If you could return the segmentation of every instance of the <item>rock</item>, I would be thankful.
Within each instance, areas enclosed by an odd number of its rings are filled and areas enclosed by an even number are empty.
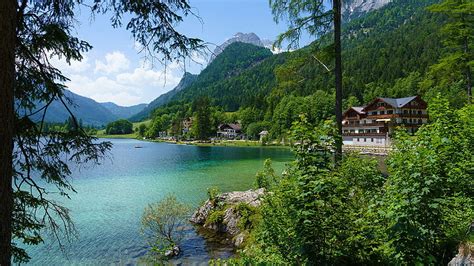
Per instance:
[[[237,247],[241,247],[243,244],[247,235],[246,234],[242,232],[243,233],[241,233],[236,236],[235,235],[234,241],[234,245]]]
[[[190,220],[193,223],[201,225],[204,225],[208,216],[209,216],[214,208],[214,204],[212,201],[208,200],[207,200],[204,205],[201,206],[192,216]]]
[[[265,189],[261,189],[223,193],[219,195],[213,200],[207,200],[192,216],[190,220],[191,222],[221,233],[226,233],[234,237],[234,246],[240,246],[244,243],[246,235],[240,229],[238,225],[242,215],[238,212],[237,207],[241,202],[257,208],[261,203],[261,199],[265,193]],[[215,212],[222,212],[222,218],[217,222],[208,223],[207,221],[210,215]],[[224,205],[226,209],[222,209]]]
[[[474,244],[468,244],[470,243],[466,244],[462,244],[459,246],[458,253],[448,264],[448,266],[474,266]]]
[[[180,254],[180,248],[178,246],[174,246],[171,250],[167,250],[165,253],[166,258],[167,257],[171,257],[169,258],[177,256]]]

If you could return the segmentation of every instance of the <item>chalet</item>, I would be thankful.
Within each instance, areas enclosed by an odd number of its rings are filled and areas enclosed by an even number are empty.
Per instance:
[[[237,123],[225,123],[227,124],[222,124],[218,126],[217,136],[218,138],[227,139],[240,139],[242,136],[241,125]]]
[[[390,146],[390,137],[396,127],[400,126],[406,128],[408,132],[413,133],[423,124],[427,123],[428,119],[427,110],[427,103],[417,96],[402,98],[377,98],[364,107],[350,107],[343,115],[343,136],[344,144],[348,145],[369,146]]]

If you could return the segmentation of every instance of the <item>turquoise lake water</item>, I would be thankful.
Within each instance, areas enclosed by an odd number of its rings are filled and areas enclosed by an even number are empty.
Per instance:
[[[71,194],[71,200],[61,199],[62,204],[70,209],[78,232],[78,238],[66,246],[65,252],[61,252],[56,244],[49,241],[42,245],[26,248],[32,258],[30,265],[70,265],[137,264],[146,253],[148,248],[144,239],[140,234],[140,219],[144,208],[150,203],[158,201],[170,193],[174,193],[178,199],[189,204],[195,208],[207,198],[207,187],[218,186],[221,191],[244,190],[250,189],[253,185],[255,173],[263,168],[263,161],[267,158],[271,158],[275,169],[280,173],[292,158],[291,152],[287,149],[272,148],[204,147],[143,142],[132,140],[111,140],[114,145],[111,151],[111,157],[98,166],[74,169],[71,181],[78,193]],[[186,237],[182,244],[183,254],[174,262],[188,264],[205,264],[210,258],[227,257],[232,256],[232,248],[214,239],[209,239],[196,232],[195,227],[189,226]],[[139,144],[141,149],[133,148]]]

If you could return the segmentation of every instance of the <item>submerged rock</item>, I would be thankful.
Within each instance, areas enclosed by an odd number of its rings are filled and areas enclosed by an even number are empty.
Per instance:
[[[244,243],[247,234],[240,229],[239,222],[242,217],[238,209],[240,204],[247,204],[252,207],[256,207],[260,206],[262,198],[266,191],[262,188],[262,189],[242,191],[223,193],[217,196],[212,200],[207,200],[192,216],[190,220],[193,223],[221,233],[226,233],[232,236],[234,245],[238,247]]]
[[[165,252],[165,256],[171,258],[171,257],[175,257],[179,255],[180,253],[180,248],[178,246],[174,246],[172,249],[168,250]]]

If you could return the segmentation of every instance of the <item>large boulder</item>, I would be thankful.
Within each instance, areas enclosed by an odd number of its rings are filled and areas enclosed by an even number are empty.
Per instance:
[[[234,240],[234,245],[240,246],[244,243],[246,234],[239,227],[239,222],[242,217],[238,209],[239,204],[247,204],[252,207],[256,207],[260,206],[262,198],[266,191],[262,188],[256,190],[240,191],[224,193],[220,194],[213,199],[207,200],[192,216],[190,220],[193,223],[215,231],[221,233],[226,233],[232,236]]]

